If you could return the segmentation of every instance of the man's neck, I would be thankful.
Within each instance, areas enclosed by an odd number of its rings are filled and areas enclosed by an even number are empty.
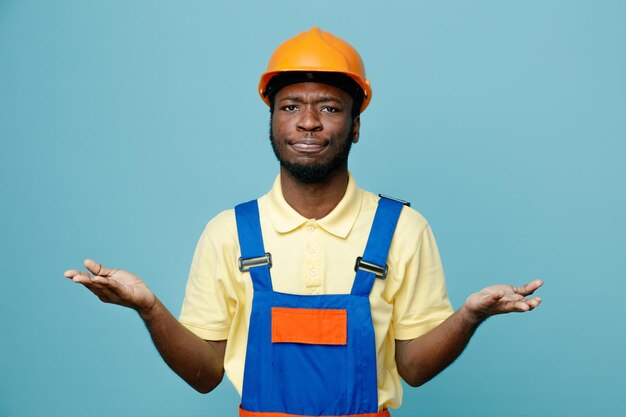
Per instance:
[[[301,215],[309,219],[320,219],[324,217],[334,209],[344,196],[347,189],[349,177],[347,169],[341,170],[336,173],[323,183],[310,184],[302,183],[295,178],[285,169],[281,167],[281,185],[283,196],[289,205]]]

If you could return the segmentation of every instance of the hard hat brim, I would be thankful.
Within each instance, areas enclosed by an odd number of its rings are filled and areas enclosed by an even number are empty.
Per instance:
[[[320,71],[319,68],[313,69],[298,68],[296,69],[286,69],[279,71],[270,71],[266,72],[261,76],[258,88],[261,99],[269,106],[271,105],[269,96],[267,90],[267,86],[272,78],[279,74],[289,72],[319,72],[345,74],[357,83],[363,92],[363,100],[359,112],[362,113],[367,107],[371,99],[372,91],[369,80],[363,79],[357,74],[344,71]],[[317,82],[319,81],[313,80],[311,82]]]

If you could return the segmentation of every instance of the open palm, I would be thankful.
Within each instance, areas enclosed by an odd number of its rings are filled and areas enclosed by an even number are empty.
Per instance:
[[[100,264],[87,258],[83,263],[89,272],[77,270],[69,270],[64,273],[64,276],[71,279],[75,282],[83,285],[98,297],[102,302],[116,304],[132,308],[138,311],[142,311],[147,310],[155,304],[156,298],[141,278],[125,270],[107,268]]]
[[[535,280],[523,286],[502,285],[495,285],[487,287],[469,296],[466,301],[465,306],[469,312],[480,319],[484,319],[493,315],[515,312],[524,312],[532,310],[539,305],[542,301],[540,297],[536,297],[529,299],[525,297],[533,294],[543,283],[541,280]]]

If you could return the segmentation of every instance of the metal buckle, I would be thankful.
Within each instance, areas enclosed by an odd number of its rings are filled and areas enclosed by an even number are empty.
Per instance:
[[[359,256],[356,260],[355,269],[354,267],[355,272],[361,269],[365,271],[374,273],[376,277],[385,280],[388,270],[387,265],[381,266],[365,261]]]
[[[407,201],[399,199],[381,194],[379,194],[379,197],[389,199],[400,203],[409,207],[411,206],[411,203]]]
[[[270,269],[272,266],[272,261],[270,253],[265,253],[264,256],[249,258],[244,258],[240,257],[238,260],[238,267],[241,272],[246,272],[250,270],[250,268],[260,266],[268,265]]]

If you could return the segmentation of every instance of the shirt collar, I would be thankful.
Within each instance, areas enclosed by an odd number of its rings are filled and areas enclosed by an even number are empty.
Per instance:
[[[349,174],[348,186],[343,197],[336,207],[327,215],[324,218],[315,220],[319,226],[328,232],[340,238],[346,238],[353,226],[361,209],[362,195],[363,191],[356,184],[351,174]],[[268,194],[268,211],[271,222],[275,230],[280,233],[287,233],[301,226],[310,220],[301,215],[290,206],[283,197],[280,179],[280,175],[278,175],[271,190]]]

